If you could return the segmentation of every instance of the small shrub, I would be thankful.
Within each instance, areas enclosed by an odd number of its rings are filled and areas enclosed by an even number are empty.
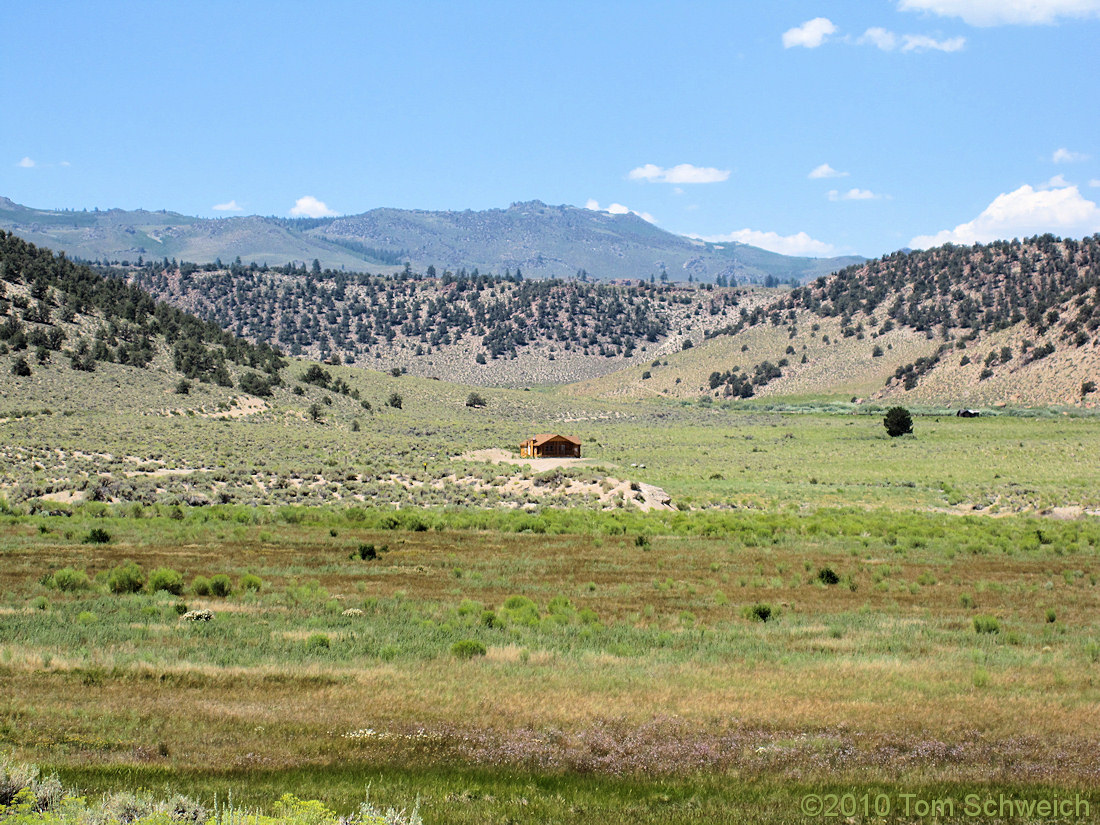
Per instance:
[[[768,622],[775,619],[778,615],[778,611],[774,609],[771,605],[764,603],[756,603],[758,604],[748,605],[743,608],[742,613],[743,617],[752,621]]]
[[[329,386],[331,379],[331,374],[327,371],[317,364],[312,364],[300,377],[301,381],[325,388]]]
[[[463,599],[457,609],[458,616],[472,616],[481,612],[483,608],[483,604],[471,599]]]
[[[487,404],[486,400],[481,395],[476,392],[471,392],[466,399],[465,406],[473,408],[484,408]]]
[[[1056,611],[1053,609],[1048,609],[1045,614],[1047,623],[1055,623],[1057,618]]]
[[[500,621],[495,611],[489,609],[484,611],[481,613],[480,620],[481,624],[489,628],[500,627]]]
[[[548,610],[550,614],[570,617],[576,612],[573,604],[567,597],[559,595],[552,598],[548,605]]]
[[[109,543],[112,539],[109,533],[104,529],[96,527],[91,530],[87,536],[83,539],[83,543],[94,544],[100,544]]]
[[[1085,651],[1087,657],[1093,664],[1100,663],[1100,643],[1091,640],[1086,646]]]
[[[326,589],[321,586],[320,582],[314,579],[298,584],[288,585],[285,592],[289,601],[298,605],[314,605],[321,604],[327,600],[329,595]]]
[[[217,574],[210,579],[209,588],[212,595],[223,598],[230,596],[233,591],[232,583],[228,576],[224,574]]]
[[[238,383],[241,391],[259,397],[268,397],[272,396],[271,380],[251,371],[240,376]]]
[[[90,589],[91,585],[90,579],[85,572],[69,567],[57,570],[44,581],[45,586],[64,592],[73,592]]]
[[[306,646],[308,650],[315,651],[320,651],[329,650],[331,646],[330,638],[326,634],[320,633],[310,634],[306,641]]]
[[[372,560],[378,557],[377,551],[374,544],[360,544],[357,551],[358,555],[361,560]]]
[[[403,398],[398,392],[393,392],[386,401],[387,405],[395,409],[402,409],[403,405]]]
[[[7,815],[12,816],[14,822],[59,822],[63,818],[58,816],[42,816],[43,813],[56,810],[65,797],[63,786],[57,776],[42,777],[36,766],[14,762],[10,756],[0,754],[0,810],[14,805],[16,810],[2,812],[0,816]],[[29,803],[35,814],[28,815],[19,810],[21,802]]]
[[[17,377],[28,377],[33,373],[24,356],[19,356],[14,361],[10,372]]]
[[[452,654],[458,658],[463,659],[471,659],[475,657],[486,655],[487,650],[484,644],[477,640],[473,639],[464,639],[454,643],[451,649]]]
[[[177,596],[182,594],[184,586],[183,578],[180,573],[170,568],[163,567],[155,570],[150,574],[149,581],[149,591],[155,593],[162,590],[169,593]]]
[[[128,561],[113,568],[109,573],[107,579],[108,589],[114,594],[136,593],[142,590],[145,584],[145,575],[140,565],[132,561]]]
[[[263,589],[263,583],[261,578],[254,574],[244,574],[239,581],[239,586],[242,591],[258,593]]]
[[[177,794],[171,798],[163,805],[172,821],[178,823],[185,823],[189,825],[201,825],[207,821],[209,812],[203,804],[189,797]],[[166,743],[160,742],[158,746],[158,753],[163,757],[169,756],[169,749]]]
[[[49,606],[49,600],[44,596],[39,595],[31,601],[31,607],[36,610],[43,611],[47,610]]]
[[[818,570],[817,575],[817,580],[826,585],[834,585],[839,583],[840,578],[836,572],[829,567],[825,567]]]
[[[537,605],[530,599],[521,595],[512,595],[505,600],[502,611],[510,624],[524,625],[533,627],[537,625],[540,617]]]
[[[208,578],[200,575],[195,577],[192,582],[191,589],[193,594],[204,597],[211,595],[211,584]]]
[[[996,634],[1000,632],[1000,625],[998,619],[994,616],[982,614],[974,617],[973,622],[973,626],[976,632],[980,634]]]

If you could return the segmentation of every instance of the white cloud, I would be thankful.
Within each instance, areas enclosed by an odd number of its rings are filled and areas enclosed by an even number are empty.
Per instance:
[[[846,177],[850,174],[847,172],[841,172],[832,168],[828,163],[823,163],[815,168],[809,173],[808,178],[813,179],[822,179],[831,178]]]
[[[966,41],[965,37],[956,37],[943,40],[937,40],[929,36],[909,34],[897,35],[893,32],[880,27],[871,27],[855,42],[860,45],[872,45],[884,51],[892,51],[899,47],[903,53],[936,50],[946,52],[953,52],[961,50],[965,45]]]
[[[883,197],[868,190],[853,188],[842,193],[837,190],[830,190],[827,194],[830,201],[871,200],[880,199]]]
[[[1047,189],[1055,189],[1068,187],[1074,184],[1069,183],[1062,174],[1059,174],[1054,176],[1044,183],[1038,185],[1036,188],[1044,190]]]
[[[899,0],[899,8],[904,11],[924,11],[942,16],[957,17],[974,26],[991,26],[1005,24],[1051,24],[1062,18],[1079,18],[1100,16],[1100,0]]]
[[[1056,150],[1052,156],[1052,161],[1057,164],[1060,163],[1070,163],[1088,160],[1089,156],[1083,153],[1071,151],[1063,147]]]
[[[694,184],[713,183],[726,181],[730,175],[730,170],[723,170],[711,167],[697,167],[691,164],[682,164],[666,169],[654,164],[646,164],[631,170],[628,174],[628,179],[679,184]]]
[[[1093,179],[1089,181],[1089,186],[1092,187],[1100,187],[1100,179]]]
[[[784,48],[790,48],[798,46],[809,48],[816,48],[822,45],[828,37],[836,32],[837,28],[828,18],[818,17],[804,23],[783,33],[782,40]]]
[[[317,218],[337,215],[337,213],[329,208],[325,203],[312,196],[305,196],[297,199],[294,207],[289,211],[292,216]]]
[[[218,204],[213,206],[212,209],[216,211],[243,211],[242,207],[233,199],[226,203]]]
[[[36,166],[36,162],[29,157],[23,157],[16,165],[22,168],[32,168]]]
[[[923,35],[913,35],[907,34],[902,36],[903,41],[902,52],[907,52],[932,50],[950,53],[959,51],[964,48],[966,41],[965,37],[960,36],[943,40],[939,40]]]
[[[897,36],[892,32],[880,27],[873,27],[866,30],[864,34],[857,42],[860,44],[868,44],[873,45],[884,51],[890,51],[897,47]]]
[[[933,235],[915,237],[909,244],[915,248],[929,248],[950,242],[964,245],[1050,233],[1070,237],[1083,237],[1100,231],[1100,207],[1083,197],[1076,186],[1046,189],[1025,185],[1012,192],[1000,195],[974,220]]]
[[[715,243],[743,243],[781,254],[816,257],[831,257],[837,253],[833,245],[814,239],[805,232],[784,236],[774,232],[752,230],[747,228],[722,235],[712,236],[702,236],[694,235],[688,236]]]
[[[635,211],[624,205],[619,203],[612,203],[605,209],[602,210],[597,200],[591,198],[586,201],[585,208],[594,211],[604,211],[614,215],[619,215],[632,214],[637,216],[650,223],[656,224],[656,220],[650,213]]]

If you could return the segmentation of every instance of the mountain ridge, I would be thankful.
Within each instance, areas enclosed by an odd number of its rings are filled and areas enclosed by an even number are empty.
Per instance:
[[[274,265],[318,260],[322,267],[349,272],[401,267],[406,262],[421,271],[433,267],[498,272],[519,269],[528,277],[573,278],[581,272],[596,280],[652,279],[665,275],[671,280],[719,283],[804,282],[863,260],[859,257],[819,258],[790,257],[743,244],[715,244],[670,233],[632,214],[619,215],[566,205],[550,206],[537,200],[515,203],[504,209],[449,211],[411,210],[381,207],[355,215],[310,219],[245,216],[202,218],[166,211],[131,210],[79,211],[34,209],[0,196],[0,227],[29,241],[89,261],[130,261],[168,258],[199,263],[236,260]]]

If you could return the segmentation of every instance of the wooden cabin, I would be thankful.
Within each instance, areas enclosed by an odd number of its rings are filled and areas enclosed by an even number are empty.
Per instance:
[[[539,434],[520,443],[520,456],[528,458],[581,458],[581,439],[571,436],[565,436],[558,434]]]

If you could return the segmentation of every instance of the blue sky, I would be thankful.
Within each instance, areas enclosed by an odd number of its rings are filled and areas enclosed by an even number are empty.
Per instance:
[[[1100,0],[879,0],[859,2],[460,2],[60,2],[9,4],[0,61],[4,89],[0,133],[0,194],[35,208],[156,208],[204,216],[352,214],[383,206],[425,209],[488,209],[526,200],[637,212],[674,233],[747,242],[790,254],[877,256],[899,248],[1052,232],[1077,238],[1100,229]]]

